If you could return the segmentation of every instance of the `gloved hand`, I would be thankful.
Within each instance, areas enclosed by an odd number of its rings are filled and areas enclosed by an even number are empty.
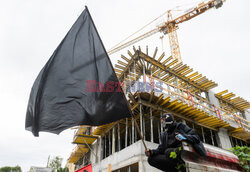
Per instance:
[[[145,153],[147,157],[151,156],[151,150],[150,149],[146,149],[145,152]]]
[[[188,139],[181,134],[178,134],[175,136],[177,140],[182,141],[182,140],[186,140]]]

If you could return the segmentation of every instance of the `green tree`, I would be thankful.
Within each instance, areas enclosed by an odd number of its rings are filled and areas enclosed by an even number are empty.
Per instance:
[[[62,169],[62,164],[63,158],[62,158],[58,156],[57,156],[49,162],[48,167],[51,168],[52,168],[53,172],[68,172],[69,170],[67,167],[63,168]]]
[[[21,167],[17,165],[18,166],[13,167],[9,167],[9,166],[2,167],[0,168],[0,172],[22,172]]]
[[[241,146],[243,147],[237,146],[230,149],[237,157],[238,155],[239,163],[246,172],[250,172],[250,148],[246,146]]]
[[[60,168],[61,168],[63,158],[62,158],[58,156],[57,156],[49,162],[48,167],[51,168],[52,168],[53,172],[55,172]]]
[[[69,170],[66,166],[65,168],[60,168],[56,171],[59,172],[69,172]]]

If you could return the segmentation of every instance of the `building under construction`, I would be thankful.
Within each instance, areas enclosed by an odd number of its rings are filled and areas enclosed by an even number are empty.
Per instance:
[[[91,165],[94,172],[111,170],[117,172],[149,172],[160,171],[148,165],[145,153],[145,149],[136,129],[135,122],[137,122],[143,137],[148,148],[156,148],[160,141],[160,134],[163,130],[160,124],[160,116],[164,113],[168,112],[173,114],[177,122],[182,122],[195,130],[203,142],[208,152],[208,160],[195,159],[195,155],[191,158],[186,155],[186,166],[195,171],[200,171],[205,168],[211,171],[218,169],[226,171],[231,170],[239,171],[239,169],[232,167],[232,163],[238,163],[234,160],[232,153],[226,150],[237,145],[241,146],[250,145],[250,112],[246,110],[250,108],[250,103],[242,98],[227,90],[215,93],[211,90],[219,85],[181,61],[177,38],[175,31],[176,25],[193,17],[213,7],[218,7],[222,5],[214,2],[220,2],[222,1],[212,0],[205,4],[201,4],[194,10],[176,19],[168,20],[165,26],[162,26],[156,29],[169,35],[170,39],[170,46],[176,47],[171,49],[171,56],[167,57],[156,48],[153,54],[149,54],[148,47],[138,47],[128,51],[127,55],[122,55],[115,66],[115,71],[119,80],[122,84],[122,88],[135,118],[128,118],[105,125],[96,127],[82,126],[78,128],[74,135],[73,142],[76,146],[68,160],[68,163],[75,164],[75,171],[83,167]],[[118,47],[117,50],[130,45],[135,42]],[[223,158],[216,155],[223,155]]]

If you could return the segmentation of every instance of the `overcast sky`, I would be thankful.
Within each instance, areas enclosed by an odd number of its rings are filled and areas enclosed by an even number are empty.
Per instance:
[[[46,166],[48,156],[60,156],[64,158],[64,165],[74,146],[71,144],[74,130],[69,129],[63,132],[59,135],[44,133],[40,133],[40,137],[36,138],[29,132],[24,129],[27,104],[31,88],[35,79],[39,72],[82,11],[85,5],[87,5],[102,39],[107,50],[123,39],[166,11],[178,5],[189,4],[198,0],[128,0],[124,1],[112,0],[99,1],[95,0],[15,0],[1,0],[0,13],[0,112],[0,167],[20,165],[24,171],[28,171],[31,166]],[[178,35],[181,53],[183,62],[220,85],[213,91],[218,92],[226,89],[247,100],[250,101],[250,94],[249,90],[250,78],[250,60],[249,56],[250,36],[250,21],[249,19],[250,13],[249,9],[250,5],[250,0],[228,0],[223,7],[217,10],[213,9],[189,21],[179,25]],[[144,45],[149,44],[152,52],[157,44],[161,51],[160,33],[154,36],[154,43],[151,47],[151,41],[145,40],[142,44],[142,50]],[[170,55],[168,42],[168,38],[166,35],[163,42],[163,49],[169,57]],[[113,63],[120,55],[118,53],[111,56]]]

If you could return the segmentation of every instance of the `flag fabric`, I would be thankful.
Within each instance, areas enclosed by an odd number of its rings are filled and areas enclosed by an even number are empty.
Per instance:
[[[127,101],[118,81],[117,77],[101,40],[90,15],[87,7],[79,17],[55,51],[41,71],[35,81],[31,91],[26,115],[25,128],[30,131],[36,136],[42,131],[58,134],[62,131],[68,128],[79,125],[86,125],[97,126],[109,123],[124,118],[131,116]]]

